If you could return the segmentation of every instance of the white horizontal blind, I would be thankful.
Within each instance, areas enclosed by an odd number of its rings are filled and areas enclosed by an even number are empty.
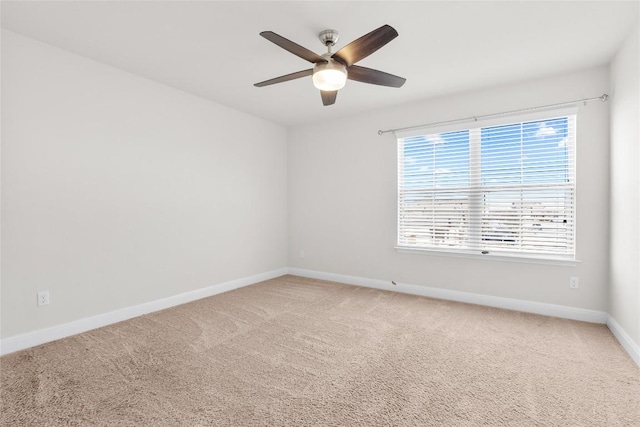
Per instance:
[[[548,118],[476,127],[446,132],[410,136],[398,139],[398,245],[402,247],[467,251],[475,253],[523,254],[554,258],[573,259],[575,254],[575,114],[557,116],[550,112]]]

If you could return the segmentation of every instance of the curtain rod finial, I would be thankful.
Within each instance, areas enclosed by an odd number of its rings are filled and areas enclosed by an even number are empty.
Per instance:
[[[602,102],[606,102],[608,100],[609,96],[608,94],[603,94],[600,98]]]

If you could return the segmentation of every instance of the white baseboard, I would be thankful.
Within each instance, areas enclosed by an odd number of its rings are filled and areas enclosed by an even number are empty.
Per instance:
[[[289,268],[289,274],[323,280],[334,281],[349,284],[428,297],[500,308],[588,322],[604,324],[607,320],[607,313],[600,311],[584,309],[566,306],[500,297],[417,285],[398,283],[394,285],[387,281],[350,276],[296,268]]]
[[[638,366],[640,367],[640,346],[634,342],[624,329],[620,326],[614,318],[608,313],[606,323],[609,328],[613,334],[627,352]]]
[[[192,291],[105,313],[77,320],[67,323],[7,338],[0,340],[0,356],[56,340],[129,319],[214,295],[236,289],[281,276],[289,273],[287,268],[275,270],[218,284]]]
[[[310,278],[331,281],[372,288],[460,302],[482,305],[549,316],[602,324],[606,324],[614,335],[636,364],[640,367],[640,348],[622,328],[611,315],[605,312],[551,304],[471,293],[423,286],[399,283],[394,285],[387,281],[317,271],[297,268],[288,268],[289,274]]]
[[[78,320],[44,329],[10,337],[0,340],[0,356],[126,320],[239,288],[288,274],[311,278],[428,297],[494,307],[595,323],[606,323],[614,335],[635,362],[640,366],[640,348],[610,315],[600,311],[500,297],[423,286],[399,283],[395,286],[386,281],[296,268],[283,268],[214,285],[204,288]]]

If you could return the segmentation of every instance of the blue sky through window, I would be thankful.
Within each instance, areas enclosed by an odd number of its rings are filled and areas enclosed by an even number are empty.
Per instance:
[[[553,119],[482,128],[480,132],[481,144],[481,185],[486,186],[495,186],[537,184],[566,183],[569,177],[567,166],[569,153],[566,140],[569,134],[569,125],[567,116]],[[404,139],[404,155],[403,162],[406,190],[425,189],[444,189],[470,186],[469,159],[470,131],[464,130],[453,132],[417,136]]]
[[[410,177],[405,184],[405,189],[417,189],[450,188],[465,187],[469,185],[469,130],[406,138],[404,141],[404,171],[406,177]]]
[[[549,120],[536,121],[484,128],[481,130],[482,172],[481,184],[490,186],[497,185],[551,183],[566,183],[568,178],[567,172],[568,150],[566,141],[569,131],[568,117],[562,117]]]
[[[399,186],[399,244],[422,247],[505,250],[512,251],[561,254],[572,254],[574,202],[573,161],[573,115],[548,119],[403,138],[401,142]]]

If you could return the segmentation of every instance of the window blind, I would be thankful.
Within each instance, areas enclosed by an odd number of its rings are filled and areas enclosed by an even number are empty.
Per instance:
[[[545,117],[526,120],[503,119],[489,124],[475,123],[473,127],[430,133],[415,132],[411,135],[398,138],[398,246],[408,248],[436,249],[488,254],[522,254],[554,258],[575,259],[575,143],[576,115],[547,112]]]

